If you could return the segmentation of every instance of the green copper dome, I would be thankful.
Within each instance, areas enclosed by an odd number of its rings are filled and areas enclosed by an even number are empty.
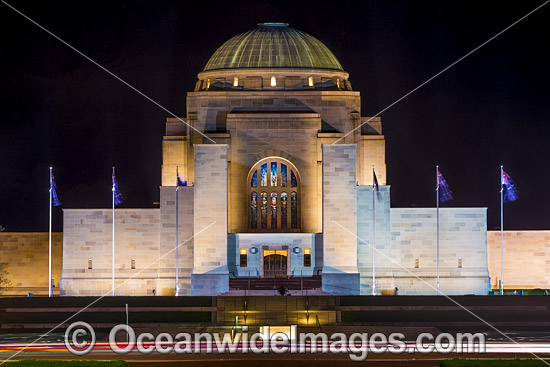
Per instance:
[[[332,52],[321,42],[309,34],[289,27],[287,23],[260,23],[256,29],[234,36],[217,49],[206,65],[204,71],[224,69],[259,68],[291,68],[324,69],[343,71],[342,67]]]

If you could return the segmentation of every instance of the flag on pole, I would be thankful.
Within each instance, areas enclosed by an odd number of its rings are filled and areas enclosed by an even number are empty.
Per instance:
[[[112,177],[112,190],[114,193],[114,197],[115,205],[117,206],[121,204],[125,199],[119,188],[118,184],[116,180],[115,174],[113,172]]]
[[[56,191],[56,185],[54,177],[52,172],[50,180],[50,188],[52,195],[52,205],[55,206],[59,206],[62,204],[58,198]]]
[[[513,181],[509,175],[504,171],[502,173],[502,185],[501,190],[503,193],[503,201],[506,202],[512,202],[518,199],[518,192]]]
[[[182,181],[179,175],[179,172],[177,167],[177,186],[187,186],[187,181]]]
[[[444,178],[440,171],[437,171],[437,176],[438,182],[437,189],[439,192],[439,200],[441,203],[449,201],[453,199],[452,192],[448,184]]]
[[[373,169],[373,187],[378,193],[379,189],[379,186],[377,178],[375,172],[374,167]]]

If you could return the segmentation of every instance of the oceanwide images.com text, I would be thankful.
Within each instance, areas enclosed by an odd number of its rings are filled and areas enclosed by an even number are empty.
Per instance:
[[[218,333],[179,333],[175,335],[165,332],[154,335],[148,332],[137,334],[131,326],[120,323],[111,329],[109,335],[109,347],[114,353],[125,354],[135,351],[146,355],[155,352],[162,354],[217,353],[271,353],[282,354],[287,353],[296,354],[315,353],[348,354],[352,361],[364,361],[370,353],[376,354],[389,353],[397,354],[406,353],[417,353],[426,354],[435,352],[444,354],[453,353],[485,353],[486,347],[484,334],[458,333],[454,335],[447,333],[442,333],[435,336],[429,333],[422,333],[412,342],[406,342],[404,333],[394,333],[387,335],[380,333],[353,333],[349,335],[342,333],[298,333],[297,324],[282,328],[266,326],[260,328],[260,332],[250,334],[247,325],[222,336]],[[70,352],[77,355],[85,355],[94,349],[96,338],[93,328],[85,322],[75,322],[68,327],[65,336],[65,345]]]

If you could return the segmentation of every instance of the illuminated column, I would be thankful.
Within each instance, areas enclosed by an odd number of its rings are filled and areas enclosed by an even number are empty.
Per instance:
[[[359,294],[359,275],[357,267],[357,238],[356,167],[356,144],[340,144],[330,145],[325,143],[322,147],[323,153],[323,257],[322,283],[323,291],[337,295],[348,295]]]
[[[194,222],[194,266],[191,278],[192,284],[192,295],[217,295],[229,291],[229,281],[227,261],[228,181],[228,144],[212,144],[210,145],[194,145],[195,153]]]

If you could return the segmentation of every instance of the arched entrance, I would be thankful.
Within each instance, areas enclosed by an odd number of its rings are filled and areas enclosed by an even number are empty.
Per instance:
[[[298,171],[292,163],[285,159],[278,157],[269,157],[261,160],[254,165],[250,171],[247,180],[248,193],[247,204],[249,208],[248,229],[252,232],[297,232],[301,229],[300,216],[300,190],[301,182]]]

